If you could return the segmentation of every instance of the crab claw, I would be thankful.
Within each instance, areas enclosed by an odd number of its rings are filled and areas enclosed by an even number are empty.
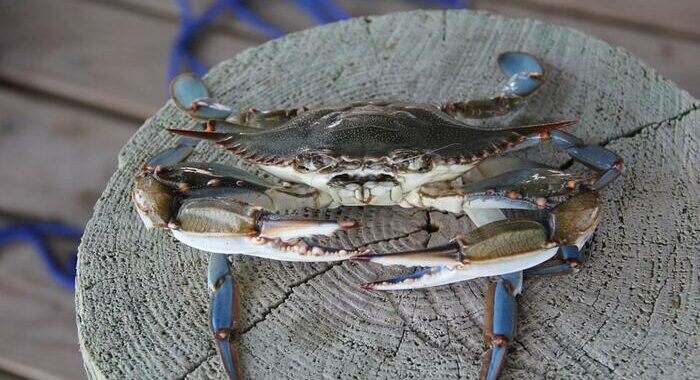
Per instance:
[[[266,213],[258,218],[259,236],[265,238],[292,239],[315,235],[330,235],[337,231],[342,230],[358,228],[360,223],[350,220],[341,221],[337,220],[307,219],[286,216],[282,216],[272,213]]]
[[[457,238],[442,246],[419,250],[385,254],[364,254],[351,258],[355,260],[362,260],[388,265],[418,266],[426,267],[412,274],[388,280],[379,281],[362,285],[364,289],[393,290],[423,288],[448,284],[480,277],[493,276],[519,271],[539,264],[549,259],[556,254],[559,246],[549,241],[545,227],[540,223],[529,220],[501,220],[483,226]]]
[[[359,227],[355,221],[319,220],[280,215],[268,212],[225,198],[192,198],[184,201],[178,212],[176,221],[170,223],[173,236],[187,245],[210,252],[228,254],[242,254],[286,261],[335,261],[349,258],[361,252],[324,247],[303,238],[314,235],[330,235],[337,231]]]
[[[210,91],[199,77],[191,73],[184,73],[174,78],[170,84],[170,91],[171,97],[177,107],[188,113],[191,117],[204,120],[213,119],[223,120],[232,114],[234,110],[227,106],[218,103],[211,99]]]
[[[171,215],[171,207],[173,200],[173,196],[171,191],[151,176],[147,175],[139,175],[134,178],[134,186],[132,192],[132,198],[137,212],[147,229],[158,228],[167,228]]]

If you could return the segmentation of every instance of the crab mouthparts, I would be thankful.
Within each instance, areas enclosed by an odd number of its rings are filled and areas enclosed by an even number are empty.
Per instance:
[[[402,193],[400,184],[394,176],[387,174],[383,174],[360,176],[345,174],[334,176],[328,183],[328,187],[342,203],[347,205],[356,204],[373,204],[377,205],[392,204],[398,201]]]

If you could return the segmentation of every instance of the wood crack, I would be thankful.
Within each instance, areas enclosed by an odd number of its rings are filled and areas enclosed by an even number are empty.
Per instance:
[[[700,109],[700,104],[693,104],[692,107],[679,113],[675,115],[659,121],[647,123],[640,126],[622,134],[611,138],[607,140],[600,142],[599,145],[604,147],[613,142],[625,138],[631,138],[636,136],[640,134],[649,128],[656,129],[667,123],[678,122],[682,121],[684,118]]]
[[[308,283],[314,279],[324,274],[334,268],[345,263],[342,261],[332,263],[321,270],[310,275],[290,285],[287,291],[285,291],[283,297],[265,310],[260,317],[254,320],[251,325],[241,331],[238,335],[239,337],[244,335],[254,328],[260,323],[264,322],[272,312],[283,305],[292,295],[297,287]]]
[[[648,129],[659,129],[662,125],[673,122],[679,122],[689,115],[699,110],[700,108],[700,104],[694,104],[691,108],[680,112],[672,116],[662,120],[643,124],[624,133],[599,142],[597,145],[605,147],[611,143],[626,138],[632,138],[642,133]],[[563,164],[559,166],[559,170],[567,170],[575,163],[575,159],[570,158],[563,163]]]

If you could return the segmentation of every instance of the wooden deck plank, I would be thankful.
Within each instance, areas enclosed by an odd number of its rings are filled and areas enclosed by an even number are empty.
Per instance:
[[[43,98],[10,91],[0,87],[0,163],[0,179],[0,210],[30,215],[42,218],[55,218],[70,222],[78,226],[83,225],[92,214],[92,207],[103,189],[111,173],[116,167],[118,151],[133,133],[137,125],[132,122],[79,107],[72,107]]]
[[[497,2],[483,3],[482,9],[507,16],[530,18],[553,24],[567,26],[601,39],[615,46],[621,46],[629,51],[667,78],[677,83],[679,87],[688,91],[695,96],[700,96],[700,78],[697,74],[697,64],[700,60],[700,43],[670,37],[658,36],[653,33],[649,33],[608,25],[604,23],[600,24],[580,20],[562,15],[555,15],[533,10],[526,7],[518,7],[511,4],[503,5]]]
[[[26,0],[9,3],[0,14],[0,22],[12,27],[13,33],[0,35],[0,81],[7,81],[72,99],[86,104],[144,119],[161,106],[165,98],[165,68],[169,44],[176,30],[176,11],[169,0],[146,0],[141,7],[151,6],[149,14],[134,14],[135,0],[123,0],[109,4],[98,1],[59,0],[48,2]],[[530,17],[574,27],[618,45],[624,46],[684,88],[696,95],[700,94],[700,81],[697,77],[694,62],[700,61],[700,45],[689,41],[640,32],[605,24],[598,24],[506,3],[490,3],[476,4],[482,8],[508,15]],[[215,29],[206,39],[200,51],[206,63],[217,62],[263,40],[251,40],[250,35],[235,39],[233,31]],[[287,21],[280,26],[290,30],[311,25],[310,20],[287,6],[267,7],[263,15],[273,21]],[[354,3],[343,3],[352,14],[378,13],[402,9],[416,4],[391,1],[381,4],[363,1]],[[15,21],[32,18],[36,22],[24,23]],[[194,4],[204,4],[203,0]]]
[[[20,376],[24,379],[51,380],[78,380],[86,377],[78,347],[73,293],[58,287],[48,277],[38,256],[29,245],[13,245],[0,250],[0,329],[0,368],[4,371]],[[0,370],[0,379],[5,377]]]
[[[500,0],[495,2],[477,1],[476,6],[480,8],[482,6],[487,7],[489,3],[504,7],[510,4],[520,7],[526,7],[544,12],[564,14],[568,14],[569,18],[590,19],[595,19],[599,21],[652,31],[657,31],[695,40],[700,40],[700,8],[696,0],[673,0],[667,1],[649,0],[526,0]]]
[[[96,3],[65,0],[50,1],[24,0],[7,3],[0,14],[0,23],[13,32],[0,34],[0,81],[6,82],[73,99],[79,102],[144,120],[162,106],[166,98],[165,70],[170,43],[176,31],[176,23],[141,15]],[[202,55],[207,62],[217,62],[252,44],[213,32],[202,51]]]

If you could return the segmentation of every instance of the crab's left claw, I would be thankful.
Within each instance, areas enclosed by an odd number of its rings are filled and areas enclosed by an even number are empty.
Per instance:
[[[545,227],[540,223],[529,220],[502,220],[487,224],[455,239],[442,246],[419,250],[385,254],[367,254],[355,256],[351,260],[362,260],[388,265],[417,266],[424,268],[411,274],[388,280],[379,281],[362,285],[364,289],[393,290],[422,288],[448,284],[480,277],[493,276],[520,271],[537,265],[549,259],[557,253],[558,246],[550,241]]]
[[[170,84],[170,91],[171,97],[176,106],[186,112],[192,117],[197,119],[206,120],[214,119],[217,120],[224,120],[236,112],[231,108],[222,104],[218,103],[211,98],[210,92],[204,83],[201,78],[191,73],[184,73],[174,78]]]

